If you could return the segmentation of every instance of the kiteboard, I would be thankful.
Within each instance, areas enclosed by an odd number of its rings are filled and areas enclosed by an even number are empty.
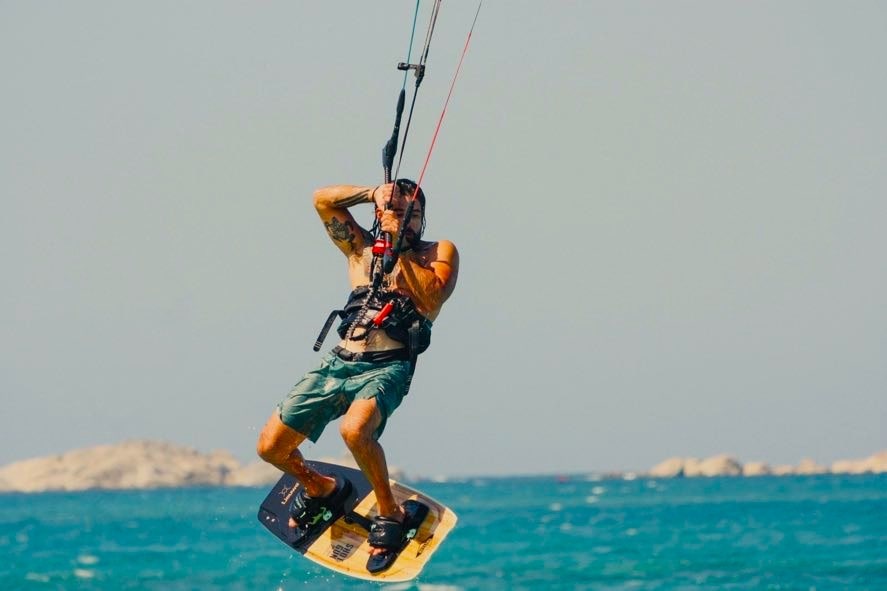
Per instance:
[[[261,504],[258,514],[259,521],[281,541],[310,560],[326,568],[351,577],[378,582],[401,582],[411,580],[417,576],[457,522],[457,516],[452,510],[425,494],[394,480],[390,480],[392,491],[398,503],[413,500],[426,505],[430,510],[414,536],[387,570],[374,574],[367,572],[366,565],[372,551],[367,541],[369,528],[378,511],[375,495],[370,484],[360,470],[329,463],[308,461],[311,467],[322,474],[343,477],[351,482],[356,496],[354,508],[336,521],[310,536],[299,539],[294,529],[288,526],[289,510],[292,499],[302,486],[292,476],[284,474]]]

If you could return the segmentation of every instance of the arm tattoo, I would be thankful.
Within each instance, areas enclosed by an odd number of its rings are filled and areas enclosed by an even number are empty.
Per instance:
[[[347,242],[352,253],[356,247],[354,242],[355,236],[352,222],[347,221],[343,223],[338,219],[333,216],[330,221],[324,224],[330,237],[335,241],[344,243]]]
[[[334,206],[339,207],[347,208],[362,203],[366,203],[371,201],[371,191],[365,189],[351,195],[345,196],[334,201]]]

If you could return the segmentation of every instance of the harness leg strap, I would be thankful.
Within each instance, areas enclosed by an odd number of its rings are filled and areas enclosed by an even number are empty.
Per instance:
[[[333,310],[328,317],[320,332],[318,337],[313,347],[314,352],[319,351],[322,346],[324,341],[336,318],[341,316],[344,314],[344,310]]]

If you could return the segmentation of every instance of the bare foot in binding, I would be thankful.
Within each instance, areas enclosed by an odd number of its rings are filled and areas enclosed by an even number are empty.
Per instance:
[[[315,497],[308,495],[304,487],[300,488],[292,500],[289,511],[289,526],[295,530],[296,536],[295,544],[324,529],[344,515],[353,508],[354,490],[350,481],[341,476],[336,475],[331,488],[327,487],[322,488],[329,491],[327,495]]]
[[[402,551],[416,535],[419,528],[428,514],[429,508],[424,504],[414,500],[408,500],[398,507],[398,516],[377,516],[373,521],[368,540],[372,550],[366,566],[368,571],[373,574],[389,569]]]

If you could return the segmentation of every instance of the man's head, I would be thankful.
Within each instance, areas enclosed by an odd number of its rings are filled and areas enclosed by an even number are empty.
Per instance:
[[[425,212],[426,199],[423,189],[410,179],[401,178],[394,182],[397,188],[391,202],[391,207],[399,218],[403,217],[409,199],[414,199],[413,209],[411,215],[411,219],[406,221],[404,238],[405,242],[412,246],[421,238],[424,232],[426,223]]]

